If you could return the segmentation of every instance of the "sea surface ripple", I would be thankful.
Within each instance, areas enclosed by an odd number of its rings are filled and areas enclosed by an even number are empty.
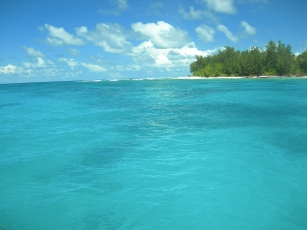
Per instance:
[[[0,85],[0,229],[22,230],[51,229],[83,230],[88,229],[300,229],[307,229],[307,79],[228,79],[206,80],[164,79],[143,79],[138,81],[129,80],[34,83]]]

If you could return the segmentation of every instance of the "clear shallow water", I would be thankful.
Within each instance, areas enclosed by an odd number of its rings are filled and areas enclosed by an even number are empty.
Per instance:
[[[36,83],[0,85],[0,222],[11,229],[150,229],[307,229],[307,79],[169,80],[162,80]]]

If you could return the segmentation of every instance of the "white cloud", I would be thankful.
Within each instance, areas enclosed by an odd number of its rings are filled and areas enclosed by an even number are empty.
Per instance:
[[[213,10],[217,12],[229,14],[233,14],[236,13],[236,10],[233,4],[234,4],[234,0],[200,0],[205,3],[206,3],[207,7],[211,10]]]
[[[15,72],[17,68],[17,66],[9,64],[8,65],[1,67],[0,68],[0,73],[4,74],[15,73]]]
[[[200,25],[200,26],[195,29],[195,30],[197,33],[199,38],[204,41],[206,42],[210,42],[214,41],[214,37],[215,31],[214,29],[206,25]]]
[[[87,27],[83,26],[75,29],[78,36],[84,37],[86,39],[93,42],[98,46],[99,46],[104,49],[104,51],[111,53],[120,53],[127,52],[127,50],[129,50],[131,46],[130,42],[126,41],[127,36],[123,34],[122,30],[124,30],[117,24],[107,24],[101,23],[96,25],[96,29],[92,31],[88,31]]]
[[[32,56],[39,57],[44,57],[43,53],[39,51],[34,49],[35,48],[23,46],[22,48],[26,51],[26,53]]]
[[[154,66],[158,67],[163,66],[167,66],[171,65],[171,61],[167,58],[167,54],[168,50],[164,49],[159,49],[155,48],[151,41],[146,41],[141,44],[137,47],[134,48],[134,53],[136,54],[135,59],[136,62],[144,66]]]
[[[202,51],[197,49],[194,42],[190,42],[192,43],[188,43],[181,48],[177,49],[173,49],[173,51],[181,55],[181,56],[188,57],[192,57],[194,61],[194,59],[196,55],[207,56],[217,51],[215,50],[210,50]]]
[[[179,8],[178,12],[182,15],[185,20],[200,20],[204,18],[208,18],[209,19],[213,22],[217,24],[218,23],[218,19],[216,17],[212,12],[203,10],[195,10],[193,6],[191,6],[189,7],[190,11],[186,12],[184,8],[181,6],[179,6]]]
[[[47,42],[51,45],[59,46],[60,45],[82,45],[84,44],[83,40],[65,31],[63,27],[58,28],[47,24],[45,24],[45,27],[48,32],[49,32],[49,36],[47,38]]]
[[[31,70],[25,70],[24,68],[20,67],[10,64],[8,64],[8,65],[0,67],[0,74],[23,74],[25,73],[30,74],[31,72]]]
[[[22,77],[27,77],[25,78],[32,77],[38,77],[44,79],[45,77],[52,76],[60,76],[63,74],[59,68],[55,68],[55,66],[53,62],[49,60],[44,61],[42,58],[38,57],[36,61],[37,62],[23,62],[23,67],[12,65],[10,64],[6,66],[2,67],[0,67],[0,73],[7,74],[17,74],[21,76]]]
[[[174,27],[171,25],[163,21],[160,21],[156,23],[158,24],[152,23],[150,23],[144,24],[140,22],[135,23],[131,25],[133,30],[140,33],[150,40],[155,47],[160,48],[172,48],[181,47],[188,42],[189,38],[188,34],[187,32]]]
[[[81,62],[81,65],[85,67],[91,71],[92,72],[105,72],[106,70],[106,69],[100,66],[94,64],[86,63]]]
[[[178,11],[181,15],[182,13],[183,18],[187,20],[193,20],[202,19],[204,15],[203,16],[203,11],[199,10],[194,10],[194,7],[192,6],[190,6],[190,11],[188,12],[186,12],[182,6],[179,6],[179,10]]]
[[[250,25],[246,22],[245,21],[241,21],[241,27],[245,28],[244,29],[243,36],[247,37],[253,35],[257,33],[256,29]]]
[[[22,63],[25,67],[29,69],[32,68],[45,68],[47,65],[45,61],[40,57],[39,56],[36,60],[36,62],[24,62]]]
[[[65,62],[73,71],[74,67],[75,67],[79,65],[79,63],[73,59],[59,58],[58,61],[63,62]]]
[[[219,30],[224,33],[225,33],[226,37],[232,41],[233,42],[238,42],[239,40],[239,38],[231,33],[231,31],[229,31],[229,29],[225,26],[220,24],[219,26],[218,24],[218,30]]]
[[[67,48],[68,52],[74,56],[80,56],[80,54],[81,54],[79,50],[72,48]]]
[[[179,48],[164,48],[166,49],[156,48],[151,41],[145,41],[138,46],[133,48],[133,54],[135,62],[142,66],[157,67],[165,67],[163,68],[172,67],[177,67],[188,66],[195,59],[195,55],[199,55],[206,56],[215,52],[215,50],[200,51],[196,47],[194,42],[188,43],[183,46]]]
[[[91,63],[79,62],[73,59],[59,58],[58,61],[61,62],[65,62],[73,71],[76,66],[82,66],[86,68],[92,72],[102,72],[106,71],[106,69],[98,65],[92,64]]]

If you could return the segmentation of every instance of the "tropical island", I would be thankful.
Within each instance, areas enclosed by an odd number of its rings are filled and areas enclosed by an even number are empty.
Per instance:
[[[227,46],[223,49],[220,50],[215,54],[211,56],[196,56],[196,60],[190,64],[190,71],[193,76],[204,77],[229,77],[233,76],[244,77],[263,77],[278,76],[282,77],[291,76],[295,76],[299,77],[307,75],[307,50],[298,55],[293,54],[291,50],[293,48],[289,45],[286,45],[279,41],[277,43],[271,40],[265,47],[265,49],[253,46],[250,49],[242,51],[236,50],[232,47]]]

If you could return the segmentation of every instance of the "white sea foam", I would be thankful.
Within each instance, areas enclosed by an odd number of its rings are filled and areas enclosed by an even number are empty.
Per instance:
[[[201,80],[216,79],[240,79],[245,77],[237,77],[233,76],[225,77],[221,76],[215,77],[203,77],[197,76],[194,76],[190,77],[181,77],[171,78],[174,79],[180,79],[195,80]]]
[[[101,82],[103,80],[82,80],[84,81],[80,81],[83,82]]]
[[[241,79],[245,77],[237,76],[233,76],[225,77],[219,76],[221,77],[208,77],[208,79]]]
[[[136,78],[131,80],[138,81],[144,80],[144,78],[143,78]]]
[[[200,77],[197,76],[193,77],[176,77],[172,79],[186,79],[190,80],[199,79],[204,79],[204,77]]]

